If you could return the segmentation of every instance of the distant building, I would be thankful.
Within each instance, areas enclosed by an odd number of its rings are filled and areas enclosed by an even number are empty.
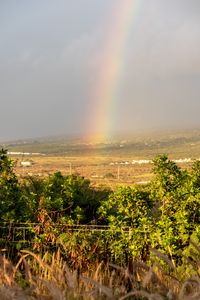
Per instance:
[[[20,163],[22,167],[29,167],[33,164],[29,161],[23,161]]]

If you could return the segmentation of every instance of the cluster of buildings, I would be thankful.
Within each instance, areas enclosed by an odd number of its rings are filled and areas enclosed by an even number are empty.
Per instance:
[[[135,165],[150,164],[152,163],[152,160],[145,159],[141,159],[141,160],[123,161],[117,162],[111,162],[110,165]],[[175,163],[188,163],[192,162],[192,159],[190,158],[185,158],[181,159],[177,159],[173,160]]]

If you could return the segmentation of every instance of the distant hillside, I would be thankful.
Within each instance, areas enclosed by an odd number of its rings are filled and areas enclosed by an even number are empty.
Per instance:
[[[200,158],[200,130],[190,131],[189,130],[184,132],[172,132],[137,136],[129,137],[119,137],[109,141],[102,141],[98,143],[92,143],[79,138],[58,137],[31,139],[10,142],[3,145],[5,147],[10,151],[27,152],[33,153],[34,152],[38,152],[43,154],[56,155],[78,155],[86,153],[89,154],[97,153],[105,155],[113,153],[125,155],[129,155],[141,157],[153,157],[159,153],[167,153],[175,157],[185,157]]]

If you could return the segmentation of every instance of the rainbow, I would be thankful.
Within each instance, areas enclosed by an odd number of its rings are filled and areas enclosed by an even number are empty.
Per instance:
[[[112,13],[109,17],[107,32],[104,43],[105,47],[103,55],[103,59],[91,97],[92,107],[90,123],[88,127],[91,133],[91,140],[109,139],[112,129],[116,103],[118,97],[120,85],[120,80],[124,70],[123,69],[124,65],[126,48],[129,35],[137,18],[140,6],[142,0],[118,0],[114,1]]]

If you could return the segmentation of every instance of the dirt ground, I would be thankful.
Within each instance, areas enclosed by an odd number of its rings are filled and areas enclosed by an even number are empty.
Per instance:
[[[41,176],[47,176],[59,170],[63,175],[78,174],[86,178],[90,179],[91,183],[97,186],[104,185],[112,187],[119,185],[140,183],[140,184],[148,182],[152,177],[152,164],[150,163],[141,164],[137,163],[133,164],[131,159],[124,160],[120,157],[87,156],[77,157],[79,156],[51,156],[47,155],[35,156],[17,156],[10,156],[15,162],[15,171],[18,176],[30,176],[34,175]],[[25,162],[30,165],[27,166],[23,166],[24,161]]]

